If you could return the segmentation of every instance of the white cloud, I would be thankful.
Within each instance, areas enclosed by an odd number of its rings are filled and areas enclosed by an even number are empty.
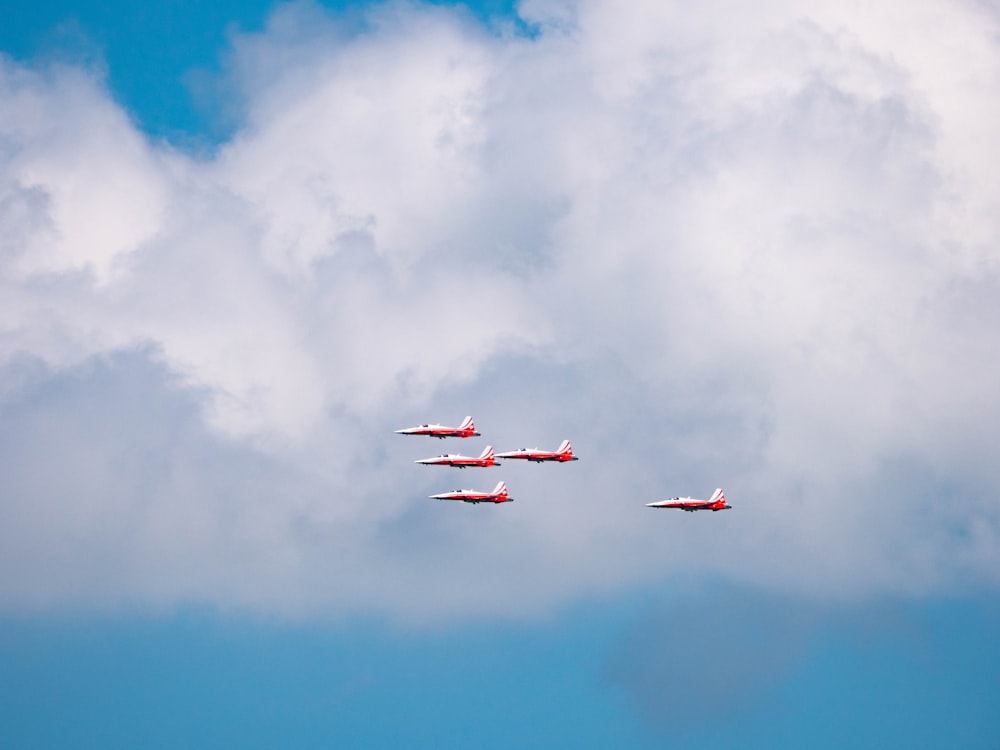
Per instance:
[[[123,112],[109,100],[105,91],[84,71],[59,65],[42,72],[29,70],[0,58],[0,93],[5,105],[0,121],[5,146],[3,155],[5,171],[2,198],[4,226],[14,229],[3,248],[5,270],[19,276],[87,269],[99,283],[108,281],[117,258],[147,243],[162,223],[168,188],[158,155],[149,149]]]
[[[969,580],[995,585],[1000,528],[994,446],[1000,409],[995,386],[1000,186],[991,141],[1000,126],[998,20],[979,5],[932,1],[896,6],[766,4],[735,13],[720,3],[621,7],[594,2],[522,4],[536,37],[492,35],[452,10],[399,4],[371,7],[358,27],[306,5],[281,6],[264,33],[234,38],[230,81],[243,98],[244,126],[209,159],[195,159],[142,137],[87,71],[0,64],[0,361],[11,385],[0,387],[0,411],[34,438],[2,443],[16,492],[5,495],[8,572],[0,593],[9,606],[131,600],[169,604],[193,599],[285,612],[380,610],[422,617],[544,608],[569,597],[698,569],[777,588],[849,595],[947,588]],[[515,504],[496,508],[444,507],[421,498],[451,484],[493,483],[499,475],[433,473],[409,462],[441,448],[390,435],[409,421],[459,419],[470,411],[497,448],[571,438],[585,459],[569,467],[505,467]],[[640,503],[671,494],[708,492],[724,485],[736,510],[707,518],[658,514]],[[132,367],[146,395],[86,445]],[[103,468],[130,454],[135,429],[159,436],[124,477]],[[57,410],[43,394],[76,376],[83,385]],[[66,457],[65,484],[46,477],[44,467]]]

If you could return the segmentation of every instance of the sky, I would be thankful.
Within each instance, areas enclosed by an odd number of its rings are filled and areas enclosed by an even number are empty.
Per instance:
[[[1000,736],[1000,469],[997,461],[1000,306],[1000,6],[976,0],[701,3],[535,0],[478,3],[48,2],[6,10],[0,34],[0,747],[686,747],[998,747]],[[579,462],[461,471],[412,463],[440,453],[555,446],[569,437]],[[689,514],[643,507],[673,495],[704,497],[722,486],[732,511]],[[471,413],[482,438],[441,441],[393,434],[417,423],[457,424]],[[489,489],[502,478],[515,503],[475,506],[426,498],[459,487]]]

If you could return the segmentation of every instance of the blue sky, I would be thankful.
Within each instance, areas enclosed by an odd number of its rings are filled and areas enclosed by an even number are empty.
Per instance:
[[[164,617],[6,619],[0,629],[0,664],[3,668],[4,744],[15,747],[97,746],[102,747],[271,747],[284,743],[298,746],[415,747],[541,747],[550,745],[721,748],[757,745],[774,747],[906,744],[915,748],[996,746],[999,731],[995,715],[1000,650],[995,639],[1000,613],[995,597],[881,605],[844,612],[803,613],[783,602],[728,589],[721,604],[716,593],[678,607],[650,606],[649,596],[612,598],[575,607],[544,623],[466,623],[419,634],[399,632],[378,623],[346,625],[282,625],[188,610]],[[701,625],[718,626],[719,609],[732,619],[711,638],[704,638]],[[814,621],[806,633],[796,631],[803,618]]]
[[[1000,124],[1000,18],[991,4],[921,0],[860,13],[832,1],[797,10],[777,1],[734,13],[724,2],[699,5],[526,0],[522,3],[38,3],[8,11],[0,28],[0,646],[0,747],[832,747],[994,748],[1000,745],[1000,468],[995,461],[1000,273],[994,140]],[[555,445],[570,437],[581,460],[569,466],[512,466],[462,474],[411,463],[434,453]],[[484,437],[470,447],[399,437],[394,428],[471,414]],[[734,510],[714,515],[649,511],[642,503],[678,494],[704,497],[722,485]],[[489,488],[502,477],[517,502],[495,508],[431,502],[425,496],[460,486]]]

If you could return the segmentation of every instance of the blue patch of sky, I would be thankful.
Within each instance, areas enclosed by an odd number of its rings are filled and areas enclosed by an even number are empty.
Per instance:
[[[20,61],[61,60],[102,68],[112,94],[145,133],[181,145],[217,143],[228,135],[228,123],[211,95],[206,95],[204,83],[222,74],[222,60],[228,45],[228,35],[235,31],[250,32],[263,30],[269,13],[278,5],[272,0],[151,0],[139,3],[122,0],[37,0],[27,3],[6,2],[0,25],[0,50]],[[450,1],[431,4],[465,7],[485,24],[496,19],[515,19],[514,0],[480,0],[462,3]],[[316,3],[337,13],[366,5],[348,0],[326,0]]]
[[[114,748],[435,747],[725,748],[956,747],[987,750],[1000,745],[1000,644],[995,637],[1000,619],[1000,600],[994,597],[890,605],[891,617],[868,605],[839,616],[827,609],[793,670],[782,664],[777,680],[765,680],[757,700],[734,707],[719,700],[695,722],[659,720],[608,674],[624,640],[634,638],[642,602],[635,596],[576,607],[544,623],[477,622],[413,633],[371,623],[349,627],[295,626],[191,613],[165,618],[73,622],[42,619],[0,621],[0,747],[37,748],[90,747]],[[699,644],[679,639],[667,621],[655,638],[627,646],[631,652],[697,648]],[[648,705],[667,707],[686,687],[679,683],[654,695]],[[735,620],[726,632],[704,632],[705,653],[741,628]],[[772,607],[774,599],[745,596],[744,605]],[[663,689],[671,685],[671,674],[661,674]],[[718,668],[706,657],[704,669]]]
[[[882,600],[848,606],[809,602],[725,588],[695,598],[693,603],[661,607],[627,630],[624,641],[612,650],[605,673],[632,696],[637,712],[673,747],[704,750],[739,747],[798,748],[925,748],[958,747],[981,750],[1000,747],[1000,644],[994,636],[1000,629],[1000,598],[995,594],[956,599]],[[729,615],[724,629],[712,616],[718,611]],[[659,643],[648,627],[650,621],[658,623]],[[636,635],[646,636],[646,646],[636,642]]]
[[[655,747],[655,737],[633,721],[620,696],[600,678],[602,654],[619,629],[622,611],[580,610],[555,624],[467,623],[462,627],[406,634],[371,624],[343,629],[265,624],[193,614],[161,619],[63,622],[33,620],[0,622],[0,747],[37,748],[270,748],[279,747],[432,748]]]
[[[890,746],[920,749],[951,747],[980,750],[1000,747],[1000,645],[995,636],[1000,630],[1000,602],[994,599],[940,601],[904,604],[889,623],[884,621],[827,632],[815,643],[807,670],[793,676],[774,698],[781,711],[775,711],[770,726],[760,729],[773,746],[790,746],[809,731],[816,740],[809,743],[812,748],[878,748]]]

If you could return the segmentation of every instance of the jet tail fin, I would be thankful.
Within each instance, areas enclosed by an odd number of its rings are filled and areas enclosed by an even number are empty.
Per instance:
[[[472,416],[466,416],[458,428],[462,430],[469,429],[474,429],[474,424]]]
[[[492,494],[502,497],[506,497],[508,492],[507,487],[504,481],[499,481]]]
[[[572,447],[570,441],[567,439],[562,441],[556,452],[559,454],[572,454]]]
[[[482,453],[479,458],[482,459],[487,459],[494,458],[494,451],[492,446],[487,446]]]

